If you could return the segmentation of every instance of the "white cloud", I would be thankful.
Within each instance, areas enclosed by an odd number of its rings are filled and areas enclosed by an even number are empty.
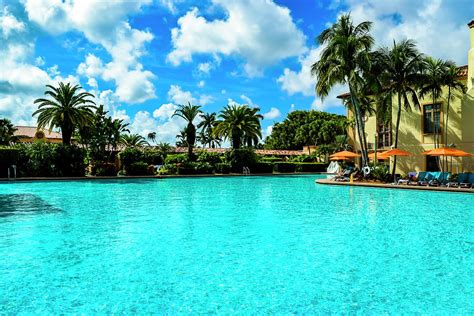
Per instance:
[[[258,0],[227,1],[223,0],[212,0],[213,4],[222,8],[226,14],[226,18],[221,20],[214,20],[210,21],[201,16],[197,8],[192,9],[179,19],[177,28],[171,30],[173,49],[168,56],[168,61],[177,66],[183,62],[190,62],[194,54],[231,55],[236,55],[244,58],[245,62],[244,69],[249,76],[259,75],[264,68],[288,57],[300,55],[304,50],[305,36],[297,27],[293,21],[290,12],[286,7],[279,6],[272,1]]]
[[[0,28],[2,32],[4,38],[8,38],[11,34],[18,32],[22,32],[25,31],[25,24],[17,19],[16,17],[11,14],[10,13],[8,8],[7,6],[3,8],[3,12],[0,12]]]
[[[372,0],[344,0],[342,4],[351,13],[355,23],[359,23],[368,20],[374,22],[372,34],[374,35],[377,44],[386,46],[392,44],[394,39],[399,40],[407,38],[415,40],[419,49],[425,53],[440,58],[451,59],[460,64],[465,64],[467,60],[467,54],[469,47],[469,36],[467,24],[472,18],[474,10],[474,2],[470,0],[456,0],[455,4],[451,1],[434,0],[430,1],[418,1],[415,7],[413,1],[409,0],[384,1]]]
[[[244,100],[247,105],[251,107],[260,107],[252,101],[252,99],[247,96],[243,94],[239,97],[243,100]]]
[[[295,71],[285,68],[283,74],[276,80],[281,86],[282,90],[286,91],[290,95],[300,93],[306,96],[315,96],[314,88],[316,80],[311,74],[311,66],[314,62],[318,60],[320,55],[321,49],[319,48],[315,48],[310,50],[307,54],[302,55],[299,59],[300,67],[299,71]]]
[[[264,119],[266,119],[270,120],[275,119],[281,116],[281,113],[279,109],[274,107],[270,107],[272,108],[267,112],[263,114]]]
[[[156,97],[152,81],[155,77],[150,71],[144,70],[139,60],[146,52],[144,46],[153,39],[153,34],[147,30],[138,30],[131,27],[127,20],[128,15],[140,11],[143,6],[150,4],[152,0],[126,1],[115,1],[93,0],[86,1],[36,0],[26,0],[25,8],[30,20],[35,22],[45,30],[54,34],[64,33],[73,30],[81,31],[91,43],[102,45],[112,57],[112,61],[105,65],[96,56],[88,54],[84,63],[80,64],[77,70],[80,75],[90,77],[101,75],[104,80],[114,81],[117,87],[116,93],[121,101],[129,103],[140,103]]]
[[[270,125],[268,126],[264,129],[262,131],[262,139],[264,139],[270,135],[271,135],[273,129],[273,125]]]
[[[178,106],[174,104],[170,103],[169,103],[161,105],[159,108],[158,108],[154,110],[153,115],[153,117],[157,118],[161,120],[166,120],[171,119],[172,116],[178,108]]]
[[[213,67],[211,63],[207,62],[208,63],[199,63],[198,66],[198,71],[204,74],[209,74],[210,71]]]
[[[168,100],[175,104],[182,105],[188,104],[188,102],[192,104],[198,104],[202,106],[210,103],[214,101],[214,97],[210,95],[201,95],[197,98],[194,97],[190,91],[184,91],[180,86],[176,85],[171,85],[168,94]]]
[[[295,109],[295,104],[291,104],[290,107],[290,108],[289,112],[293,112]]]
[[[205,82],[206,81],[202,80],[198,82],[197,86],[201,88],[205,86]]]

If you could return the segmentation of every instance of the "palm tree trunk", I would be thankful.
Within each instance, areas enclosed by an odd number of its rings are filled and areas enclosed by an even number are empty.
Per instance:
[[[66,145],[70,145],[71,143],[72,133],[72,129],[67,126],[62,126],[61,129],[62,139],[62,143]]]
[[[349,88],[351,96],[352,103],[354,108],[355,122],[356,127],[358,136],[359,136],[359,140],[361,148],[362,158],[362,165],[363,167],[367,166],[368,159],[367,150],[367,146],[365,134],[365,130],[363,122],[359,105],[353,90],[350,84],[349,83]]]
[[[401,95],[399,91],[398,93],[398,104],[397,117],[395,131],[395,135],[394,148],[398,148],[399,124],[400,126],[401,114],[402,105],[401,102]],[[394,159],[392,173],[392,177],[394,180],[394,182],[396,182],[396,178],[395,177],[397,161],[397,157],[395,154]]]
[[[451,92],[451,88],[449,85],[448,90],[447,107],[446,114],[445,131],[445,147],[448,147],[448,124],[449,116],[450,104]]]

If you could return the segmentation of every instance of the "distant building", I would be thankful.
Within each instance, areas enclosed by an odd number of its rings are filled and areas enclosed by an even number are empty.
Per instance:
[[[41,141],[52,143],[62,143],[62,137],[61,133],[53,131],[38,129],[37,127],[25,126],[16,126],[17,131],[13,134],[19,138],[19,142],[24,143],[32,143],[36,142]]]
[[[456,98],[451,99],[449,113],[449,125],[445,126],[447,88],[443,88],[442,97],[434,103],[428,98],[420,99],[421,109],[409,112],[403,111],[400,124],[399,133],[398,148],[411,152],[412,156],[397,159],[397,173],[407,173],[411,171],[433,171],[438,169],[435,157],[421,155],[422,152],[434,149],[434,125],[440,132],[440,144],[444,144],[445,131],[448,127],[448,145],[453,144],[459,149],[474,154],[474,20],[468,24],[470,35],[470,49],[468,53],[468,65],[460,67],[458,80],[467,85],[467,93],[463,95],[455,94]],[[366,137],[370,153],[376,149],[380,152],[390,149],[393,145],[398,103],[393,101],[391,121],[385,122],[375,114],[364,118]],[[452,160],[459,170],[474,171],[474,158],[468,157],[459,157]],[[357,134],[354,128],[349,128],[348,133],[351,145],[359,152],[361,147],[359,143]],[[337,97],[343,99],[349,98],[350,94],[346,93]],[[353,113],[349,109],[347,117],[353,117]]]

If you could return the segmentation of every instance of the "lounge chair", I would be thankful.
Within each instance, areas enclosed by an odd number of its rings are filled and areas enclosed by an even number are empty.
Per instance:
[[[417,184],[421,186],[427,186],[432,179],[434,179],[434,177],[433,172],[425,172],[424,175],[419,176],[418,179]],[[420,173],[421,175],[421,172]]]
[[[449,181],[446,186],[455,188],[460,187],[461,184],[463,183],[467,183],[469,178],[469,173],[460,173],[462,174],[458,174],[454,179],[451,179],[454,181]]]
[[[346,182],[350,181],[350,175],[352,174],[353,170],[352,168],[347,168],[339,175],[335,175],[337,176],[333,177],[333,180],[339,182]]]
[[[450,177],[451,173],[449,172],[437,172],[433,179],[429,181],[428,185],[431,186],[437,186],[444,185],[447,183],[447,179]]]
[[[409,172],[408,175],[408,179],[399,179],[397,182],[398,185],[402,184],[406,184],[407,185],[414,181],[414,180],[417,175],[417,173],[415,172]]]
[[[469,188],[474,187],[474,173],[469,173],[467,179],[466,178],[465,182],[460,183],[459,187],[462,188]]]

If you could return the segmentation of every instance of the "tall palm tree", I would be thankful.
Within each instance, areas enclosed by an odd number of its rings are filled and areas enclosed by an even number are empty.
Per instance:
[[[391,110],[392,99],[393,95],[397,97],[397,113],[395,131],[395,139],[393,144],[394,148],[398,148],[399,129],[402,110],[402,105],[406,111],[410,111],[412,102],[415,107],[419,109],[420,105],[417,93],[417,87],[419,87],[422,81],[423,61],[423,55],[417,49],[415,43],[411,40],[405,40],[399,43],[394,42],[392,48],[382,48],[379,52],[377,61],[380,67],[385,70],[381,74],[380,78],[384,88],[381,100],[381,106],[388,106]],[[393,166],[392,175],[394,178],[397,162],[397,157],[395,156]]]
[[[115,151],[123,138],[121,137],[127,133],[130,133],[130,130],[128,129],[129,123],[124,123],[124,119],[113,119],[109,117],[107,123],[107,124],[109,131],[109,143],[113,148]]]
[[[148,145],[148,144],[144,137],[140,135],[136,134],[130,134],[132,135],[124,134],[123,134],[121,138],[121,144],[122,144],[128,147],[140,147]]]
[[[425,67],[423,77],[423,85],[420,90],[420,97],[424,97],[428,96],[431,97],[433,107],[437,101],[441,98],[442,94],[442,90],[447,73],[448,70],[451,63],[440,59],[435,59],[431,57],[426,57],[424,61],[425,63]],[[440,144],[440,130],[441,108],[439,110],[440,118],[433,117],[434,139],[434,147],[438,148]]]
[[[151,132],[149,133],[148,133],[147,137],[151,142],[155,143],[156,141],[156,132]]]
[[[220,145],[221,140],[213,133],[215,127],[217,123],[216,114],[215,112],[211,113],[205,113],[201,115],[202,121],[196,126],[201,129],[200,137],[202,145],[207,145],[211,148],[215,148]]]
[[[362,161],[363,166],[368,165],[367,150],[367,144],[363,116],[361,109],[361,103],[358,97],[360,93],[358,88],[365,72],[370,68],[370,51],[373,45],[374,40],[370,33],[372,23],[367,21],[354,26],[350,14],[346,14],[341,16],[336,23],[321,33],[317,38],[317,42],[324,47],[322,51],[320,60],[314,63],[311,69],[312,75],[317,76],[317,82],[315,88],[316,93],[323,99],[328,96],[331,89],[337,84],[347,84],[349,88],[351,103],[353,107],[356,126],[359,137],[359,141],[361,145]]]
[[[5,118],[6,119],[0,119],[0,145],[4,145],[7,146],[18,141],[18,137],[14,135],[15,131],[17,130],[14,126],[10,120]]]
[[[65,84],[60,82],[58,86],[46,85],[49,90],[45,91],[45,95],[49,95],[51,99],[42,98],[36,99],[33,103],[39,104],[38,109],[33,114],[33,116],[38,115],[38,128],[43,128],[47,126],[50,130],[58,126],[61,130],[63,140],[63,144],[70,145],[72,135],[77,128],[88,126],[92,122],[94,115],[92,109],[96,109],[95,104],[90,98],[94,98],[93,94],[86,92],[79,92],[82,88],[78,85],[73,86],[69,83]]]
[[[448,125],[449,119],[450,101],[455,97],[454,93],[457,92],[466,93],[467,89],[465,85],[458,79],[460,70],[455,64],[454,62],[450,61],[448,64],[448,68],[445,74],[444,80],[443,81],[444,85],[448,87],[447,104],[446,116],[445,123],[445,147],[449,146],[448,145]]]
[[[187,105],[181,105],[175,112],[171,117],[177,116],[182,118],[188,123],[185,129],[186,139],[188,150],[188,156],[191,158],[193,155],[193,149],[196,139],[196,128],[193,122],[199,114],[201,114],[200,106],[192,105],[189,101]]]
[[[226,106],[221,112],[219,116],[221,118],[218,122],[214,130],[215,135],[224,139],[230,139],[232,144],[232,148],[237,149],[243,144],[250,146],[253,144],[258,144],[258,140],[262,138],[260,120],[262,119],[262,115],[258,114],[259,108],[250,108],[246,105],[240,105],[232,104]]]
[[[176,147],[188,147],[187,139],[186,130],[181,130],[179,134],[177,135],[176,136]]]

